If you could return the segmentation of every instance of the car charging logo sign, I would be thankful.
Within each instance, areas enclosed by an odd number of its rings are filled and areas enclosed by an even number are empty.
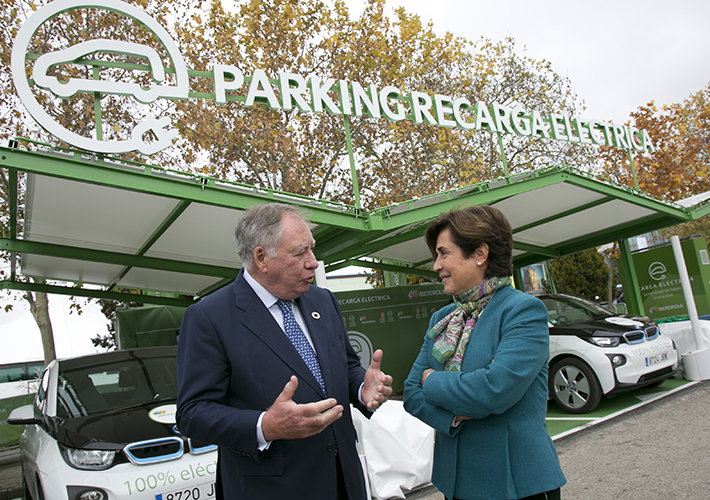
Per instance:
[[[350,343],[356,353],[360,359],[361,364],[364,368],[368,368],[374,352],[373,346],[369,338],[364,334],[360,332],[349,330],[348,335]]]
[[[656,261],[652,263],[649,267],[648,272],[650,277],[655,280],[658,281],[665,279],[667,270],[665,265],[661,262]]]
[[[42,7],[26,21],[18,33],[13,47],[11,65],[14,84],[20,98],[32,117],[51,134],[67,143],[83,149],[100,153],[115,154],[135,151],[150,155],[168,147],[180,133],[174,129],[169,129],[170,119],[166,117],[147,116],[135,126],[127,140],[100,140],[95,137],[87,137],[68,130],[49,115],[32,90],[26,72],[26,55],[36,32],[46,21],[66,11],[84,8],[101,8],[130,18],[147,27],[164,47],[172,63],[173,77],[167,78],[167,72],[157,51],[150,47],[132,42],[104,39],[94,39],[75,44],[65,49],[44,54],[35,60],[31,70],[31,77],[36,86],[61,98],[68,98],[80,93],[111,94],[133,97],[140,104],[151,104],[159,98],[178,99],[187,99],[189,92],[188,70],[177,45],[164,28],[155,20],[144,12],[128,4],[115,0],[59,0]],[[88,71],[90,62],[86,58],[98,53],[105,54],[120,54],[137,58],[148,63],[152,76],[151,84],[146,87],[140,84],[92,79],[71,78],[67,81],[60,81],[56,76],[52,76],[53,68],[67,64],[86,64]],[[153,140],[144,139],[149,133]],[[175,81],[168,85],[168,79]]]

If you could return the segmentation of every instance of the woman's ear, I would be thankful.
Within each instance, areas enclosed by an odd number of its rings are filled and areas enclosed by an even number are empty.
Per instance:
[[[489,253],[489,248],[486,243],[482,243],[479,247],[476,248],[473,255],[475,259],[477,264],[480,266],[487,264],[487,261]]]

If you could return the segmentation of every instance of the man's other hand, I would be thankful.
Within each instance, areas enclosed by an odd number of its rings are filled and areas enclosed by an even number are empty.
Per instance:
[[[366,372],[363,387],[361,393],[362,402],[371,410],[377,409],[388,399],[392,392],[392,377],[383,373],[380,369],[383,353],[379,348],[373,355],[372,360]]]

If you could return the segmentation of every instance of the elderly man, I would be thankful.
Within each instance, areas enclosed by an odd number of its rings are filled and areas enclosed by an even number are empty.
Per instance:
[[[380,371],[382,351],[376,351],[367,372],[350,345],[336,298],[330,292],[311,285],[318,264],[313,252],[315,242],[305,219],[298,210],[285,204],[258,205],[244,212],[236,228],[237,251],[245,267],[233,283],[188,308],[181,326],[178,347],[178,425],[182,433],[196,440],[218,444],[217,498],[246,500],[293,499],[326,500],[335,499],[366,500],[364,477],[355,445],[356,438],[349,402],[367,415],[384,403],[391,393],[391,378]]]

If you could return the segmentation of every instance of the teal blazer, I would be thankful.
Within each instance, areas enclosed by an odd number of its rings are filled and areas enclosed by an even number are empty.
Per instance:
[[[554,444],[548,434],[545,418],[547,408],[549,341],[546,308],[540,300],[508,286],[495,293],[476,324],[464,355],[461,372],[445,372],[442,365],[431,354],[433,342],[427,337],[406,381],[404,391],[404,406],[406,410],[436,430],[432,483],[449,499],[456,498],[468,500],[504,500],[517,499],[556,489],[566,482],[560,467]],[[431,318],[429,329],[454,309],[454,303],[436,312]],[[455,428],[451,425],[455,415],[471,417]],[[429,375],[423,388],[421,383],[422,373],[429,368],[436,369]]]

